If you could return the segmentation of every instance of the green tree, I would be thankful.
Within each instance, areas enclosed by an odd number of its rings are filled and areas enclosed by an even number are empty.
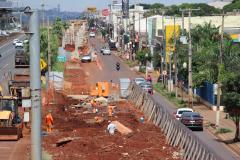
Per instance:
[[[236,74],[231,74],[228,78],[224,83],[223,100],[225,107],[226,112],[228,112],[231,119],[234,121],[236,128],[235,136],[233,140],[235,142],[240,141],[239,135],[239,131],[240,113],[240,75],[239,72],[236,76]]]
[[[240,9],[240,0],[233,0],[231,4],[224,6],[223,10],[226,12],[231,12],[235,10],[236,9]]]
[[[59,42],[61,42],[63,34],[64,29],[64,25],[62,24],[64,24],[61,19],[62,18],[57,17],[53,25],[52,32],[52,33],[57,35],[59,40]]]
[[[151,61],[152,57],[151,57],[149,49],[143,49],[145,50],[141,50],[136,53],[136,58],[140,63],[140,67],[144,66],[145,64],[146,66],[147,61]]]

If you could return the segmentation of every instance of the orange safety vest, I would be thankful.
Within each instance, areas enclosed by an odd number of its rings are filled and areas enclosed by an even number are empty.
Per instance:
[[[52,125],[53,123],[53,118],[51,114],[47,114],[46,118],[45,119],[46,124],[48,125]]]

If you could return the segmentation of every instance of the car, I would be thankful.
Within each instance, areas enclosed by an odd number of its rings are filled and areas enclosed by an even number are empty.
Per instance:
[[[146,81],[147,82],[140,83],[139,86],[145,91],[150,94],[153,94],[153,88],[151,83]]]
[[[82,63],[87,62],[91,62],[92,59],[90,53],[89,55],[85,55],[81,58],[81,62],[84,62]]]
[[[102,50],[102,54],[105,55],[111,55],[111,51],[110,51],[109,47],[104,47]]]
[[[195,112],[183,112],[183,113],[180,120],[182,124],[183,124],[190,129],[198,129],[202,131],[203,131],[203,118],[199,113]]]
[[[13,45],[17,44],[15,43],[19,41],[18,39],[14,39],[13,41]]]
[[[180,120],[181,116],[184,112],[193,112],[193,109],[189,108],[181,108],[177,109],[178,110],[174,113],[174,117],[178,120]]]
[[[1,35],[2,34],[4,36],[8,36],[10,35],[6,32],[8,31],[2,31]]]
[[[138,86],[140,84],[146,82],[146,80],[144,78],[140,77],[139,78],[135,78],[134,81]]]
[[[90,32],[89,35],[91,37],[95,37],[95,33],[94,32]]]
[[[15,43],[15,48],[23,48],[23,42],[21,41],[19,41]]]

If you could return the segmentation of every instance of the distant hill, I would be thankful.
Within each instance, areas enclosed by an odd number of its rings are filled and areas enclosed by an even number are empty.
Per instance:
[[[231,12],[236,9],[240,10],[240,0],[233,0],[231,4],[224,6],[223,10],[224,8],[224,11],[229,12]]]

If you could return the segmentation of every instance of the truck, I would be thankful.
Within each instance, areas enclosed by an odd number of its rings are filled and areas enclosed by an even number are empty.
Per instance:
[[[13,96],[1,96],[0,99],[0,140],[18,140],[23,137],[22,131],[23,129],[23,124],[22,119],[18,111],[18,107],[17,102],[18,98]]]
[[[23,51],[25,50],[16,50],[15,59],[15,68],[29,68],[29,56],[28,54]]]

